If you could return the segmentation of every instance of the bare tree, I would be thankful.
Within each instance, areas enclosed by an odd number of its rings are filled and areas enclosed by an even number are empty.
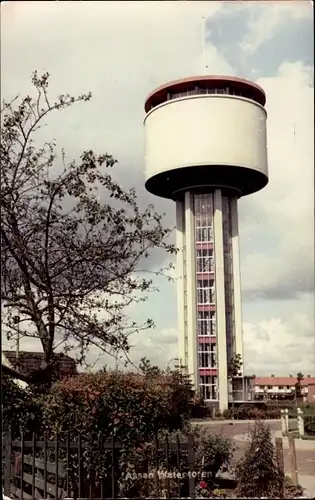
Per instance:
[[[54,142],[48,142],[39,147],[35,145],[36,134],[48,116],[81,101],[90,101],[91,94],[77,96],[60,95],[55,103],[51,101],[48,91],[49,73],[39,76],[36,71],[31,78],[36,92],[33,96],[17,97],[11,102],[4,101],[1,113],[1,290],[2,304],[5,311],[3,322],[11,339],[18,332],[21,337],[33,337],[39,339],[44,353],[45,366],[23,380],[30,381],[42,379],[45,372],[50,374],[54,351],[60,344],[66,350],[77,347],[82,362],[88,347],[93,345],[105,352],[129,351],[129,334],[153,326],[151,319],[141,325],[127,319],[126,308],[130,303],[145,301],[147,292],[152,291],[152,276],[143,273],[141,268],[153,249],[160,249],[171,254],[177,251],[168,241],[170,230],[162,227],[162,216],[155,213],[153,205],[142,211],[138,206],[135,190],[124,191],[108,172],[117,162],[111,155],[84,151],[79,162],[67,162],[64,152],[59,153]],[[106,203],[100,202],[99,187],[107,193]]]

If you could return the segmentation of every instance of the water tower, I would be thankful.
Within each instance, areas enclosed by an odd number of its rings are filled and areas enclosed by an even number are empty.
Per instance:
[[[157,196],[174,200],[176,204],[176,243],[179,250],[177,258],[178,282],[178,308],[179,358],[191,376],[195,388],[201,390],[206,401],[216,403],[222,411],[228,407],[229,396],[228,379],[228,367],[230,359],[237,354],[243,355],[241,290],[237,199],[256,192],[267,186],[268,180],[265,93],[258,85],[243,79],[225,76],[199,76],[169,82],[152,92],[147,98],[145,104],[146,190]]]

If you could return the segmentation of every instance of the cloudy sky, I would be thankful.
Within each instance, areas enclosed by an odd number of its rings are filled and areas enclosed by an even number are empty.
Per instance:
[[[56,138],[58,143],[65,148],[69,157],[77,157],[84,148],[113,154],[119,161],[116,174],[128,186],[136,186],[142,204],[154,202],[158,210],[167,211],[166,223],[171,226],[175,223],[175,208],[172,202],[158,201],[144,191],[143,104],[146,96],[151,90],[169,80],[199,74],[224,74],[242,76],[253,80],[265,89],[267,96],[268,125],[269,185],[261,192],[240,200],[239,205],[244,333],[244,357],[246,372],[260,374],[315,373],[314,308],[314,169],[313,162],[314,146],[313,103],[314,99],[312,33],[313,17],[311,1],[294,2],[102,2],[1,2],[1,85],[2,97],[9,97],[18,93],[27,94],[30,90],[30,75],[34,69],[51,72],[51,90],[53,94],[93,92],[93,102],[80,105],[53,118],[49,123],[49,138]],[[176,304],[176,286],[159,278],[156,283],[161,291],[150,296],[148,302],[129,312],[137,321],[150,316],[156,323],[155,330],[133,339],[132,360],[137,361],[142,355],[164,366],[177,355]],[[26,349],[35,349],[29,341],[21,345]],[[202,17],[206,26],[202,30]]]

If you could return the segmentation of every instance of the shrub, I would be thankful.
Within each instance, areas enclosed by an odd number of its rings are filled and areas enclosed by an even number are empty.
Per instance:
[[[219,489],[217,488],[212,491],[212,498],[227,498],[227,494],[225,490],[223,489]]]
[[[275,450],[272,442],[270,429],[262,422],[256,421],[254,426],[250,433],[250,438],[245,450],[244,456],[236,465],[235,471],[238,482],[236,490],[237,497],[245,498],[278,497],[280,493],[284,479],[282,472],[279,469],[276,461]]]
[[[281,415],[281,408],[279,404],[275,401],[270,402],[268,401],[267,400],[264,412],[264,418],[269,419],[280,419]]]
[[[224,489],[216,488],[209,490],[206,486],[206,488],[202,485],[203,481],[201,481],[196,487],[196,498],[217,498],[219,499],[228,498],[227,495],[226,491]]]
[[[40,429],[42,421],[42,414],[40,402],[33,394],[29,387],[23,389],[12,380],[12,378],[3,374],[1,376],[1,384],[2,406],[3,418],[2,423],[4,432],[10,430],[12,434],[12,438],[18,437],[22,428],[26,434],[29,432],[36,432]]]
[[[194,430],[194,440],[196,444],[195,449],[195,466],[199,470],[197,471],[206,472],[207,481],[210,486],[213,485],[215,478],[219,471],[223,472],[227,470],[233,456],[233,450],[234,452],[233,444],[231,440],[220,435],[212,432],[208,429],[204,427],[196,427]]]
[[[213,498],[212,492],[208,489],[207,483],[203,481],[200,482],[200,483],[196,485],[196,498]],[[202,484],[205,483],[205,485]]]
[[[234,413],[232,409],[227,409],[223,411],[222,415],[224,419],[229,420],[233,418],[234,418]]]
[[[280,419],[281,417],[281,411],[279,408],[275,407],[273,408],[267,408],[263,414],[265,419]]]
[[[285,498],[297,498],[302,496],[304,492],[304,489],[299,485],[295,485],[290,477],[286,476],[285,475],[284,486],[284,494]]]
[[[209,415],[209,407],[205,404],[204,399],[200,394],[195,394],[193,398],[193,403],[191,411],[191,418],[196,419],[203,419],[208,417]]]
[[[191,412],[191,418],[194,419],[205,419],[209,417],[209,410],[207,406],[205,405],[194,405]]]
[[[164,373],[147,367],[143,373],[123,373],[116,371],[103,371],[96,374],[88,373],[78,375],[58,382],[52,387],[50,395],[44,398],[44,420],[50,436],[67,433],[72,441],[76,440],[79,432],[82,436],[82,440],[90,442],[90,450],[84,450],[82,472],[85,476],[92,467],[96,478],[93,483],[98,484],[97,477],[107,476],[103,484],[104,489],[111,497],[111,481],[109,472],[112,460],[111,450],[105,450],[101,453],[95,453],[99,447],[99,433],[102,433],[103,441],[109,441],[113,435],[115,441],[123,445],[125,449],[115,452],[115,464],[120,471],[126,473],[130,469],[126,466],[133,461],[138,472],[145,471],[148,466],[146,455],[153,453],[155,437],[163,431],[171,432],[184,429],[188,426],[193,405],[190,382],[178,371]],[[77,480],[75,468],[73,470],[72,484],[74,488]],[[125,482],[124,488],[130,487],[133,492],[135,487]],[[120,485],[121,477],[117,473],[117,481]],[[73,468],[77,459],[73,454]],[[64,458],[60,449],[60,460]],[[96,486],[95,496],[98,491]]]
[[[267,401],[264,406],[259,408],[256,406],[251,404],[247,404],[241,405],[234,410],[234,418],[240,420],[246,420],[269,419],[280,419],[281,415],[281,407],[276,401],[270,402]]]
[[[264,412],[260,410],[256,407],[250,404],[245,404],[240,406],[234,410],[234,418],[240,420],[255,420],[264,418]]]
[[[217,420],[224,420],[224,416],[222,412],[218,409],[215,409],[214,415],[214,419]]]
[[[305,434],[314,436],[315,434],[315,416],[310,415],[304,417],[304,428]]]
[[[100,431],[109,435],[114,432],[116,440],[128,444],[150,440],[159,429],[166,429],[170,432],[183,429],[189,421],[192,404],[190,385],[180,373],[159,374],[145,373],[147,374],[123,373],[116,371],[103,371],[96,374],[88,373],[65,379],[53,385],[50,395],[44,401],[44,414],[45,420],[53,432],[69,431],[75,437],[78,432],[87,434]]]
[[[227,420],[233,419],[242,420],[272,419],[280,419],[281,415],[281,408],[275,403],[266,403],[265,407],[258,408],[257,406],[250,404],[244,404],[237,407],[233,409],[231,408],[224,410],[222,414],[217,414],[216,417],[217,419],[223,418]]]

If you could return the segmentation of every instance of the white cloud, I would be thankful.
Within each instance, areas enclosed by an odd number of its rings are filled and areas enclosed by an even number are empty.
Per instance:
[[[257,82],[266,90],[268,116],[267,127],[268,135],[269,185],[259,193],[240,201],[241,211],[244,215],[244,221],[240,220],[241,243],[244,250],[242,254],[242,279],[244,292],[262,292],[280,295],[285,292],[292,295],[296,292],[313,290],[314,256],[314,219],[313,215],[314,197],[313,187],[314,177],[313,161],[314,149],[314,136],[313,89],[309,86],[312,82],[311,70],[300,63],[285,63],[280,67],[277,77],[261,79]],[[246,252],[247,241],[257,243],[255,251]]]
[[[164,328],[166,329],[148,331],[135,336],[130,340],[134,347],[130,354],[130,358],[136,365],[142,357],[146,357],[150,360],[152,364],[157,364],[162,367],[171,366],[171,364],[178,355],[178,346],[177,342],[178,336],[178,331],[174,328]]]
[[[287,2],[274,2],[272,8],[268,6],[262,10],[260,8],[260,15],[257,15],[257,6],[256,1],[250,10],[250,19],[248,25],[248,31],[241,44],[241,49],[248,54],[253,54],[267,41],[276,37],[287,23],[294,22],[294,20],[310,16],[312,7],[311,2],[300,2],[299,4],[295,1]],[[276,42],[275,44],[275,51],[276,49]]]
[[[313,325],[308,316],[297,313],[291,316],[286,322],[279,318],[273,318],[262,321],[255,325],[246,323],[244,325],[244,342],[247,346],[244,358],[245,364],[245,370],[247,374],[266,375],[287,375],[301,371],[305,374],[307,373],[314,374],[315,359],[314,338],[314,334]]]

